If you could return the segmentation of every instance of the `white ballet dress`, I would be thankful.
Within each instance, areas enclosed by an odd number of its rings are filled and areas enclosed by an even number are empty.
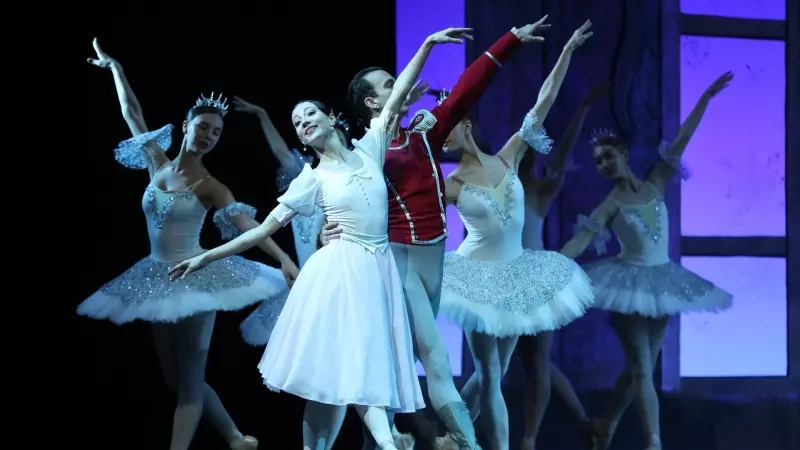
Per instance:
[[[139,319],[151,322],[174,322],[201,312],[237,310],[265,299],[276,299],[281,302],[288,288],[280,270],[236,256],[217,261],[181,280],[169,281],[168,271],[175,264],[204,252],[199,242],[201,230],[207,213],[207,209],[193,191],[202,180],[183,190],[165,191],[149,183],[144,193],[142,206],[146,219],[151,250],[150,255],[140,260],[129,269],[103,286],[79,305],[78,314],[97,319],[107,319],[119,325]],[[121,143],[115,153],[117,161],[129,168],[146,169],[141,147],[152,140],[166,150],[171,142],[172,125],[137,136]],[[240,213],[255,216],[255,208],[241,203],[234,203],[215,212],[214,221],[226,239],[238,234],[230,219]]]
[[[660,193],[651,183],[646,181],[643,188],[649,194],[650,200],[634,204],[624,204],[610,197],[617,204],[619,213],[612,218],[610,226],[617,238],[621,251],[618,256],[585,264],[584,268],[592,280],[596,296],[595,307],[609,311],[653,317],[660,317],[687,312],[698,311],[712,312],[727,309],[732,305],[732,295],[669,259],[669,227],[667,207]],[[610,240],[610,233],[586,216],[580,216],[578,226],[587,227],[597,232],[596,243],[599,254],[604,252],[604,241]]]
[[[240,325],[240,329],[243,340],[252,346],[262,346],[266,345],[283,306],[281,301],[270,300],[261,303]],[[301,268],[312,254],[316,251],[317,237],[325,221],[325,217],[318,208],[312,215],[308,217],[297,215],[291,222],[298,264]],[[311,164],[313,157],[309,155],[303,155],[297,150],[293,148],[291,163],[287,165],[282,165],[278,172],[277,181],[278,192],[285,192],[291,183],[301,172],[305,164]]]
[[[468,235],[456,251],[447,253],[445,257],[440,313],[453,321],[463,329],[498,337],[530,335],[563,327],[583,315],[593,302],[592,288],[588,277],[574,261],[556,252],[523,248],[522,236],[525,219],[525,205],[523,187],[516,173],[506,165],[507,169],[502,182],[495,188],[472,185],[459,180],[461,191],[456,205]]]
[[[329,221],[337,222],[342,230],[340,237],[311,255],[296,280],[274,328],[258,368],[268,388],[293,394],[305,399],[333,405],[357,405],[383,407],[392,412],[410,412],[423,408],[424,404],[416,372],[411,332],[400,277],[388,241],[388,196],[383,174],[384,156],[391,138],[382,119],[373,119],[370,129],[352,153],[360,159],[361,167],[356,170],[340,164],[341,171],[330,171],[305,165],[270,215],[285,224],[296,215],[310,216],[319,208]]]

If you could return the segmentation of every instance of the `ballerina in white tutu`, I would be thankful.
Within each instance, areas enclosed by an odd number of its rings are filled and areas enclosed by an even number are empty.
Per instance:
[[[236,202],[227,187],[209,175],[201,160],[202,156],[213,150],[221,134],[228,104],[220,97],[201,97],[189,111],[182,127],[184,137],[178,158],[170,161],[165,152],[170,146],[173,128],[171,124],[154,131],[148,131],[138,102],[126,79],[119,63],[103,52],[95,39],[94,47],[98,57],[87,61],[95,66],[110,70],[114,77],[122,113],[134,137],[121,143],[114,153],[117,161],[128,168],[147,170],[150,177],[142,202],[151,243],[151,253],[80,304],[77,313],[96,319],[108,319],[118,324],[139,320],[152,322],[155,341],[167,384],[178,393],[178,404],[174,414],[171,450],[188,449],[202,415],[222,434],[233,449],[256,449],[257,441],[241,434],[212,388],[204,382],[205,368],[216,312],[239,309],[263,299],[284,296],[289,282],[299,271],[286,254],[271,240],[262,240],[258,245],[282,264],[283,271],[237,257],[221,260],[209,266],[206,272],[192,275],[178,282],[170,282],[167,271],[175,262],[203,252],[199,244],[199,236],[208,208],[215,207],[214,221],[226,239],[257,226],[254,207]]]
[[[431,35],[396,81],[391,95],[380,116],[372,121],[366,136],[354,144],[353,152],[344,146],[334,132],[335,117],[324,115],[325,108],[317,102],[305,101],[298,103],[292,112],[292,121],[302,142],[315,150],[321,161],[316,169],[306,165],[265,221],[257,228],[222,246],[176,265],[170,273],[179,280],[216,260],[242,251],[265,239],[298,214],[309,216],[319,207],[329,221],[338,223],[342,231],[339,239],[314,253],[305,264],[276,323],[259,366],[264,382],[270,389],[288,392],[308,400],[304,417],[304,447],[330,449],[340,428],[345,407],[354,405],[380,447],[384,449],[396,449],[385,412],[412,412],[424,407],[414,362],[413,346],[401,281],[388,241],[388,195],[383,176],[384,157],[397,125],[398,113],[434,44],[462,41],[468,29],[449,29]]]
[[[296,149],[291,149],[280,135],[264,108],[234,96],[232,104],[235,111],[250,114],[258,118],[262,130],[272,153],[281,165],[276,179],[279,192],[285,192],[291,183],[302,171],[306,164],[312,165],[314,158],[308,151],[301,152]],[[263,346],[267,344],[271,332],[283,307],[284,302],[277,297],[263,302],[240,325],[242,337],[248,344],[255,346]],[[325,220],[321,210],[317,208],[312,215],[306,217],[298,215],[291,222],[298,263],[301,269],[310,256],[316,251],[318,235]],[[346,121],[337,117],[333,126],[342,144],[350,148],[349,127]],[[326,115],[331,111],[323,111]]]
[[[591,263],[584,266],[593,283],[596,296],[596,307],[611,312],[611,321],[620,340],[628,362],[628,369],[618,378],[604,417],[594,428],[595,450],[606,449],[620,417],[632,399],[636,399],[648,440],[648,450],[660,450],[659,404],[652,377],[661,348],[668,317],[680,313],[701,311],[710,312],[724,310],[732,305],[733,296],[669,259],[668,215],[663,197],[666,185],[673,176],[682,170],[680,159],[712,98],[725,89],[733,78],[732,73],[725,73],[711,84],[680,128],[678,135],[673,142],[662,146],[659,152],[662,160],[653,166],[644,180],[637,178],[628,166],[628,150],[624,140],[607,131],[596,132],[591,141],[598,172],[614,181],[614,187],[608,196],[588,217],[580,215],[576,234],[562,249],[563,254],[576,258],[594,241],[599,254],[605,253],[605,244],[611,237],[605,226],[609,223],[620,244],[621,252],[616,257]]]
[[[584,314],[594,301],[588,277],[574,261],[556,252],[523,248],[522,235],[525,218],[525,193],[517,173],[520,161],[529,148],[541,153],[549,153],[553,142],[545,135],[542,125],[557,96],[570,63],[571,56],[592,34],[589,30],[591,22],[587,21],[569,40],[553,70],[543,84],[535,106],[526,114],[521,128],[496,155],[486,154],[478,148],[473,138],[471,120],[463,120],[450,134],[446,142],[447,150],[462,150],[462,155],[458,165],[446,181],[447,201],[456,204],[468,235],[456,251],[445,255],[440,312],[465,330],[477,371],[461,393],[475,418],[480,408],[489,422],[491,449],[502,450],[509,449],[508,414],[501,390],[501,380],[519,336],[551,331],[566,325]]]

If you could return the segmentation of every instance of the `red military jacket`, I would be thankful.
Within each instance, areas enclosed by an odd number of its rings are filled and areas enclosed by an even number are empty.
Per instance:
[[[465,116],[488,87],[498,70],[514,51],[521,46],[521,41],[513,32],[509,32],[497,41],[464,71],[446,99],[432,111],[422,110],[416,113],[408,128],[401,128],[399,135],[391,144],[386,154],[384,169],[389,195],[389,242],[419,245],[427,245],[439,242],[447,236],[447,226],[445,212],[445,187],[440,165],[440,156],[444,142],[452,130]]]

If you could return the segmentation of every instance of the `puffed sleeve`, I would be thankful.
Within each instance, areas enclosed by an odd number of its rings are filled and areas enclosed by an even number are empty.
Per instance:
[[[574,233],[576,234],[582,230],[586,229],[594,233],[594,237],[592,242],[596,252],[599,255],[603,255],[607,253],[607,244],[611,237],[610,231],[595,217],[590,217],[582,214],[578,216],[576,224],[574,226]]]
[[[257,211],[255,207],[239,202],[235,202],[227,205],[223,208],[216,210],[213,216],[213,221],[219,230],[223,239],[232,239],[242,234],[233,222],[235,216],[244,215],[254,219]]]
[[[658,153],[661,160],[673,169],[680,174],[681,179],[686,180],[692,177],[692,172],[688,165],[683,162],[680,156],[676,156],[669,153],[669,150],[671,143],[667,141],[662,141],[659,146]]]
[[[320,183],[316,175],[310,165],[306,164],[301,172],[290,184],[286,192],[277,199],[279,203],[270,214],[283,225],[288,224],[297,214],[308,217],[314,214],[320,194]]]
[[[114,151],[115,160],[122,165],[130,169],[143,170],[148,168],[147,157],[144,146],[152,142],[156,144],[165,151],[171,146],[172,138],[173,124],[168,124],[160,129],[137,135],[120,143]]]
[[[371,120],[369,128],[364,136],[359,140],[353,140],[354,147],[358,148],[370,156],[383,168],[385,154],[389,147],[397,121],[397,114],[387,113]]]
[[[518,133],[521,139],[523,139],[528,145],[530,147],[539,153],[546,154],[550,153],[553,145],[553,140],[547,135],[543,126],[538,126],[538,117],[529,112],[524,118],[523,123]]]

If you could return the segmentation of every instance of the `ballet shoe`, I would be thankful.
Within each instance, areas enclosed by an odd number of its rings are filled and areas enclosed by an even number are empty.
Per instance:
[[[230,445],[231,450],[256,450],[258,446],[258,441],[255,437],[251,436],[244,436],[243,438],[234,443]]]
[[[580,439],[586,448],[592,448],[594,444],[595,429],[594,424],[591,420],[585,419],[587,420],[581,420],[579,427],[579,433]]]
[[[657,434],[652,434],[648,437],[650,442],[646,450],[662,450],[661,442],[660,440],[660,436]]]
[[[459,446],[451,437],[448,432],[444,437],[436,437],[433,448],[436,450],[459,450]]]
[[[413,450],[415,445],[415,440],[414,436],[409,433],[402,433],[393,425],[391,430],[394,443],[398,450]]]

